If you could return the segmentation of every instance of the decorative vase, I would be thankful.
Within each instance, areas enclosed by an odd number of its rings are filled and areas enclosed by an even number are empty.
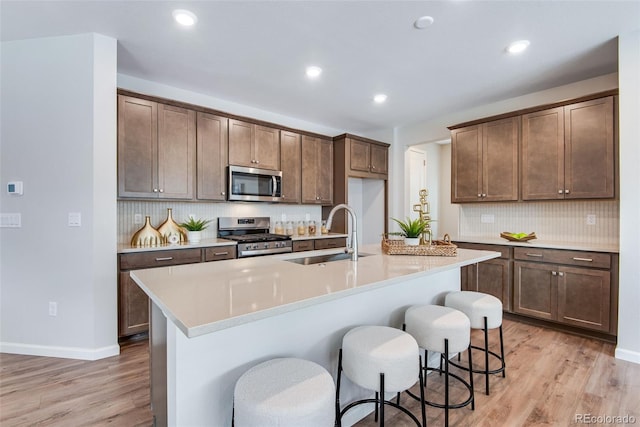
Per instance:
[[[145,216],[145,225],[134,234],[131,240],[131,246],[134,247],[158,246],[162,244],[162,236],[159,231],[154,228],[151,224],[150,220],[151,216]]]
[[[200,242],[201,240],[202,231],[187,231],[187,239],[190,244],[196,244]]]
[[[187,237],[183,228],[178,225],[172,218],[172,209],[168,207],[167,212],[168,210],[167,219],[158,228],[163,240],[163,243],[168,243],[173,244],[182,243],[186,241]]]
[[[405,237],[404,240],[405,245],[410,246],[418,246],[420,243],[420,237],[414,238]]]

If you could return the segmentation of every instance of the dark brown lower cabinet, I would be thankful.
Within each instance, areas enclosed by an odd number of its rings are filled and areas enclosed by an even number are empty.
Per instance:
[[[236,245],[228,245],[209,248],[195,248],[168,250],[153,250],[142,252],[119,254],[118,306],[118,334],[120,338],[149,331],[149,301],[147,296],[133,280],[130,276],[130,270],[196,263],[207,261],[215,261],[225,259],[232,259],[236,257]]]
[[[515,261],[514,290],[514,312],[530,316],[559,322],[569,325],[606,332],[610,332],[611,320],[611,273],[607,270],[571,267],[552,264]]]
[[[293,252],[309,251],[316,250],[335,248],[346,247],[346,238],[342,237],[337,237],[333,238],[326,238],[316,239],[312,238],[305,240],[297,240],[293,242]]]

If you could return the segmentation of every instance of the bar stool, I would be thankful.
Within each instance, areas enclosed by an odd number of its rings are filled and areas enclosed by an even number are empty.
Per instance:
[[[419,350],[417,343],[410,335],[398,329],[384,326],[360,326],[348,331],[343,338],[339,356],[336,399],[336,415],[337,425],[341,427],[341,420],[345,413],[355,406],[366,403],[372,403],[376,404],[375,417],[380,426],[384,426],[384,409],[386,404],[400,410],[409,416],[419,426],[426,426],[426,413],[423,403],[422,408],[422,423],[406,408],[400,405],[400,392],[408,390],[419,380],[421,393],[420,402],[424,402],[423,380]],[[342,373],[354,383],[359,386],[376,392],[375,399],[363,399],[348,404],[344,409],[340,410],[340,389]],[[385,392],[397,392],[396,402],[385,400]]]
[[[265,427],[298,427],[302,426],[317,427],[334,427],[335,417],[334,407],[335,393],[333,378],[322,366],[310,361],[294,358],[277,358],[258,364],[247,371],[237,380],[234,391],[234,427],[256,426]]]
[[[461,377],[449,372],[449,354],[461,352],[467,350],[469,357],[469,365],[471,369],[470,322],[465,314],[452,308],[435,305],[417,305],[406,309],[404,329],[415,338],[419,346],[425,350],[424,357],[425,363],[424,372],[432,371],[443,373],[442,363],[444,359],[445,389],[444,404],[437,403],[432,400],[425,399],[425,404],[445,410],[445,426],[448,426],[449,416],[449,409],[457,409],[471,404],[471,409],[475,410],[475,403],[473,387],[473,376],[470,372],[469,383]],[[467,388],[469,395],[467,399],[460,403],[449,403],[449,377],[454,378]],[[427,366],[428,356],[429,351],[440,353],[440,368],[431,368]],[[416,399],[418,398],[409,391],[409,395]],[[425,374],[425,389],[427,382],[427,378]]]
[[[503,379],[506,375],[505,370],[506,366],[505,362],[502,325],[502,304],[500,300],[492,295],[471,291],[457,291],[448,293],[445,298],[445,306],[454,308],[463,312],[470,318],[471,329],[481,329],[484,333],[484,347],[481,347],[472,345],[470,348],[480,350],[484,353],[485,364],[484,369],[476,369],[472,371],[475,373],[481,373],[485,375],[485,393],[489,396],[489,374],[495,374],[502,373]],[[488,330],[499,328],[500,348],[500,355],[490,350],[488,340]],[[489,357],[490,355],[496,358],[500,363],[500,367],[495,369],[489,369]]]

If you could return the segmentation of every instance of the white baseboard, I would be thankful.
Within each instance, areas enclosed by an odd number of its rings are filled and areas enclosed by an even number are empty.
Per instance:
[[[51,357],[86,360],[97,360],[117,355],[121,352],[118,344],[108,346],[95,349],[71,347],[67,347],[49,346],[0,342],[0,353],[6,353],[27,355]]]
[[[633,351],[624,349],[617,347],[615,351],[615,358],[631,362],[638,364],[640,364],[640,352]]]

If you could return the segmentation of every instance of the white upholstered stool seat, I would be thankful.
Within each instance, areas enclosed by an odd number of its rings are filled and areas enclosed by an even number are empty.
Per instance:
[[[335,390],[332,376],[321,366],[313,362],[295,358],[277,358],[259,364],[246,371],[237,381],[234,392],[234,427],[250,426],[255,427],[283,427],[288,426],[295,427],[306,426],[310,427],[333,426],[335,421]]]
[[[376,418],[380,410],[380,426],[384,425],[384,405],[390,405],[408,414],[419,426],[424,425],[425,419],[424,410],[422,423],[407,409],[399,405],[399,393],[410,388],[419,381],[422,386],[422,378],[420,357],[418,344],[412,336],[398,329],[384,326],[360,326],[348,331],[343,338],[339,359],[336,402],[336,416],[339,426],[342,417],[349,409],[363,403],[376,403]],[[376,399],[366,399],[350,403],[341,412],[339,400],[340,385],[342,373],[351,381],[361,387],[376,391]],[[396,403],[384,399],[384,392],[393,392],[398,393],[398,398]]]
[[[471,404],[471,409],[475,407],[473,388],[473,377],[470,373],[468,382],[459,376],[449,372],[449,354],[458,353],[467,350],[471,358],[470,339],[470,320],[465,314],[452,308],[435,305],[417,305],[409,308],[405,311],[405,330],[415,338],[419,346],[425,350],[425,372],[434,371],[445,374],[445,390],[444,403],[436,403],[432,398],[425,398],[425,404],[445,409],[445,426],[448,426],[449,414],[449,409],[460,408]],[[454,378],[467,388],[469,395],[462,403],[449,403],[449,377]],[[427,364],[429,351],[440,353],[440,368],[429,368]],[[428,380],[425,375],[425,385]],[[417,399],[415,395],[408,393],[413,397]],[[444,360],[444,369],[441,367]]]
[[[502,303],[499,299],[492,295],[473,291],[458,291],[448,293],[445,298],[445,306],[459,310],[466,314],[470,320],[471,328],[483,330],[484,334],[484,347],[481,347],[472,345],[471,348],[480,350],[484,353],[485,365],[483,369],[473,369],[473,372],[485,374],[485,393],[489,396],[489,374],[494,374],[501,373],[504,378],[506,366],[504,354],[503,334],[502,327],[502,314],[503,310]],[[500,349],[500,354],[494,352],[489,349],[489,338],[488,331],[492,329],[499,329]],[[490,369],[489,355],[490,355],[500,362],[500,366],[494,369]]]

